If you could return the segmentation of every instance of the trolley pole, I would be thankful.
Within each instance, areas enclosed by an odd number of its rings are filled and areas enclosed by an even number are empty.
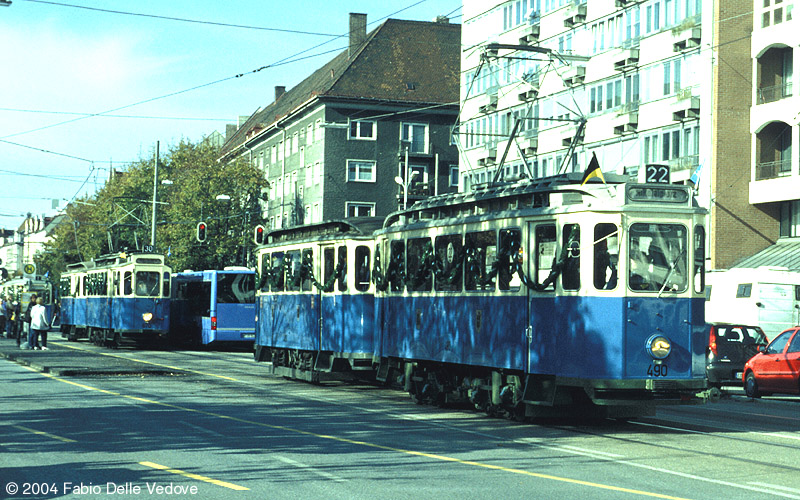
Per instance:
[[[156,236],[156,223],[157,201],[158,172],[159,150],[159,141],[157,141],[155,153],[154,172],[153,194],[152,203],[151,237],[150,244],[155,252]]]

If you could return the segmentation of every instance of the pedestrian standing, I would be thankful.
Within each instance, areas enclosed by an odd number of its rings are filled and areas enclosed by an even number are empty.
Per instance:
[[[30,324],[31,333],[29,343],[33,349],[47,350],[47,332],[49,328],[49,324],[45,307],[43,305],[44,302],[42,297],[38,297],[36,303],[31,310],[31,326]],[[39,337],[41,337],[42,343],[41,347],[39,347],[38,342]]]
[[[6,326],[6,309],[5,298],[2,296],[0,296],[0,337],[5,332]]]
[[[26,339],[30,339],[30,335],[31,313],[32,308],[36,305],[37,298],[37,294],[32,294],[29,302],[26,308],[23,319],[23,332]],[[17,340],[17,345],[20,346],[20,339],[21,335],[18,335]]]

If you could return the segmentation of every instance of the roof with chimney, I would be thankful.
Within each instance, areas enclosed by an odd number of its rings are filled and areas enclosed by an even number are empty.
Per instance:
[[[460,25],[444,21],[428,22],[388,19],[367,35],[364,15],[361,35],[353,26],[351,13],[351,27],[350,46],[293,88],[284,92],[277,86],[275,101],[254,113],[228,138],[221,151],[221,156],[225,157],[239,148],[248,140],[291,113],[310,103],[319,100],[353,100],[378,101],[423,106],[434,104],[450,104],[457,106],[459,101]]]

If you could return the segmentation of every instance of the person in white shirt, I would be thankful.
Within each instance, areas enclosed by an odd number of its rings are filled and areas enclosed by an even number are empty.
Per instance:
[[[43,297],[38,297],[36,303],[31,309],[31,320],[29,340],[29,348],[36,349],[47,350],[47,332],[49,328],[49,324],[47,316],[47,312],[43,304]],[[39,337],[41,337],[41,347],[39,347],[38,342]]]

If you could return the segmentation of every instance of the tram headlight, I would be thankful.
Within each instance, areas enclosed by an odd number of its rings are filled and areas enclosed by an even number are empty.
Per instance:
[[[149,323],[153,318],[153,313],[149,312],[145,312],[147,313],[143,313],[142,316],[143,321]]]
[[[646,347],[649,354],[655,359],[664,359],[670,354],[672,346],[671,347],[671,342],[667,337],[660,335],[653,335],[646,341]]]

